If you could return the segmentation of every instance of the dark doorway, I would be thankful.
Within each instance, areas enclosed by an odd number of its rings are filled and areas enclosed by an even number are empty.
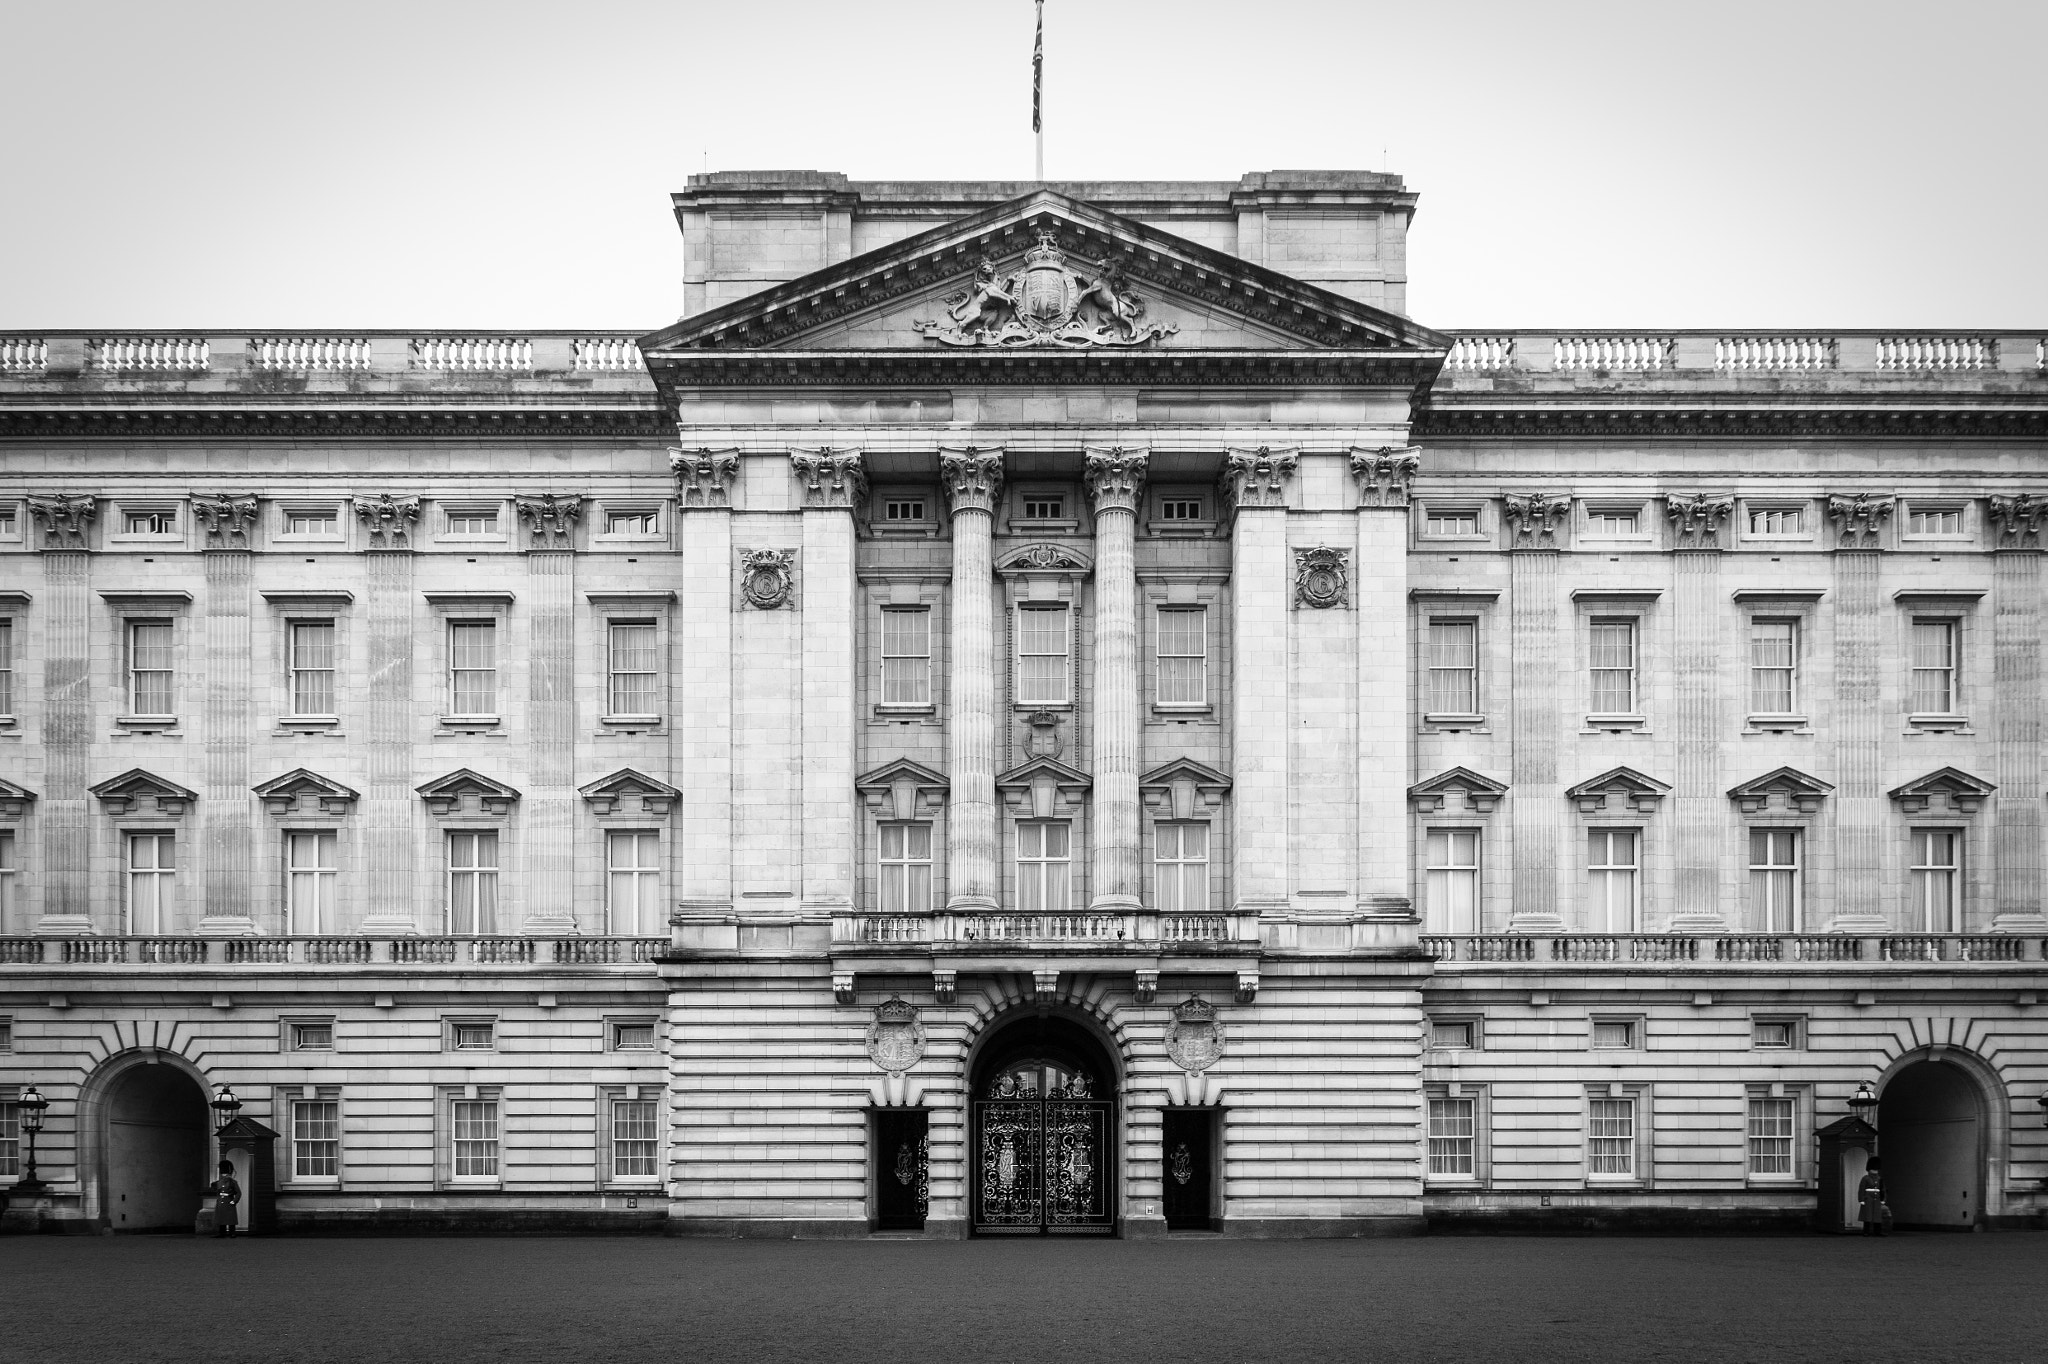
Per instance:
[[[208,1171],[210,1126],[206,1094],[196,1081],[171,1064],[136,1065],[117,1080],[107,1102],[107,1209],[109,1225],[114,1232],[192,1231],[201,1201],[200,1191],[212,1178]]]
[[[1971,1078],[1955,1065],[1923,1060],[1904,1067],[1883,1087],[1877,1126],[1887,1202],[1898,1225],[1926,1228],[1965,1229],[1975,1226],[1982,1206],[1984,1113],[1981,1092]]]
[[[1212,1109],[1169,1109],[1164,1113],[1162,1125],[1163,1199],[1165,1221],[1169,1231],[1205,1231],[1215,1229],[1213,1194],[1216,1120]]]
[[[1115,1079],[1107,1054],[1082,1027],[1056,1018],[1034,1016],[1008,1026],[989,1041],[978,1060],[973,1081],[972,1220],[975,1232],[986,1234],[1113,1234]]]
[[[877,1110],[872,1116],[876,1230],[921,1230],[925,1227],[928,1205],[928,1115],[921,1109]]]

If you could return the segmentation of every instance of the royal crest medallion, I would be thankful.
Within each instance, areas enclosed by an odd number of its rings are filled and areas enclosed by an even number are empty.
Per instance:
[[[1198,998],[1191,998],[1174,1007],[1172,1020],[1167,1026],[1164,1036],[1164,1048],[1175,1065],[1192,1074],[1199,1074],[1214,1066],[1225,1050],[1225,1034],[1213,1006]]]
[[[1040,229],[1036,245],[1025,253],[1022,268],[1006,274],[993,259],[982,260],[970,285],[946,299],[947,319],[915,322],[914,327],[923,336],[948,346],[995,348],[1050,346],[1073,348],[1138,346],[1178,332],[1176,324],[1145,321],[1146,305],[1119,266],[1110,262],[1094,267],[1067,256],[1053,229]]]
[[[926,1035],[917,1009],[899,998],[894,997],[876,1006],[873,1019],[866,1032],[866,1049],[874,1064],[893,1077],[900,1076],[922,1059],[926,1051]]]
[[[776,610],[788,603],[794,591],[795,550],[741,550],[741,592],[749,604],[761,610]]]

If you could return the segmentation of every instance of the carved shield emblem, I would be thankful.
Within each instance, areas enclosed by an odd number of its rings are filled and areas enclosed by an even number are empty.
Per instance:
[[[866,1049],[872,1061],[881,1069],[893,1076],[900,1076],[922,1059],[926,1050],[926,1037],[918,1010],[899,998],[893,997],[876,1007],[873,1020],[866,1032]]]
[[[789,601],[793,591],[795,550],[741,550],[741,591],[748,603],[761,610],[777,610]]]
[[[1022,275],[1018,301],[1019,309],[1029,324],[1045,331],[1057,330],[1070,319],[1075,303],[1075,289],[1062,260],[1044,258],[1035,253]]]
[[[1165,1030],[1164,1046],[1169,1058],[1181,1069],[1196,1074],[1204,1072],[1219,1061],[1225,1050],[1225,1036],[1213,1006],[1198,998],[1191,997],[1173,1009],[1173,1018]]]

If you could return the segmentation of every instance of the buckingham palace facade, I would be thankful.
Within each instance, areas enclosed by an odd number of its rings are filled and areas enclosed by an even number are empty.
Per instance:
[[[1842,1186],[1880,1148],[1900,1222],[1953,1227],[2037,1226],[2048,1209],[2043,556],[2048,523],[2048,332],[1436,332],[1407,318],[1405,236],[1418,201],[1393,174],[1275,171],[1228,182],[856,182],[817,171],[704,174],[676,196],[687,312],[656,333],[0,332],[0,1172],[10,1229],[138,1231],[192,1225],[212,1162],[233,1159],[261,1230],[609,1230],[721,1235],[1337,1235],[1466,1228],[1840,1228]]]

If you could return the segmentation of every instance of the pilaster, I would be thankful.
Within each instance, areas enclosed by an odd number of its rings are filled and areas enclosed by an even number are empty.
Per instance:
[[[419,497],[388,494],[355,498],[354,510],[368,530],[366,624],[368,664],[364,731],[367,780],[362,802],[362,834],[368,873],[368,902],[361,932],[408,934],[420,932],[414,875],[416,814],[413,771],[415,614],[414,565],[410,538],[421,511]]]
[[[38,527],[44,584],[41,608],[45,654],[43,703],[44,789],[36,811],[42,837],[43,897],[36,933],[50,935],[93,933],[89,884],[90,851],[88,787],[92,746],[92,672],[90,664],[91,563],[86,539],[98,505],[87,494],[28,498],[29,509]]]
[[[686,945],[693,917],[723,921],[733,908],[733,611],[730,585],[734,559],[730,493],[740,467],[737,449],[671,450],[677,493],[677,530],[680,551],[677,692],[671,701],[679,735],[677,785],[679,790],[675,887],[680,945]]]
[[[1675,902],[1670,931],[1690,933],[1726,932],[1728,925],[1722,891],[1726,861],[1728,812],[1720,761],[1727,709],[1723,695],[1720,639],[1723,527],[1733,509],[1733,496],[1671,494],[1665,500],[1674,551],[1674,785],[1672,799],[1675,846]]]
[[[994,782],[997,745],[995,632],[993,616],[993,511],[1003,478],[1003,454],[1000,450],[961,448],[940,451],[941,479],[948,501],[952,527],[951,661],[949,683],[948,909],[993,911],[999,904],[997,817]]]
[[[859,859],[854,803],[849,798],[856,774],[857,592],[853,517],[865,499],[867,483],[860,451],[810,448],[793,452],[790,459],[803,497],[802,695],[801,824],[803,871],[801,900],[806,910],[828,911],[853,907]]]
[[[1094,805],[1093,908],[1102,912],[1129,912],[1142,907],[1139,771],[1139,693],[1134,524],[1146,473],[1146,451],[1108,446],[1086,451],[1085,474],[1095,513],[1097,555],[1095,569],[1095,668],[1092,772]]]
[[[1827,515],[1836,525],[1834,639],[1835,679],[1834,731],[1838,789],[1836,801],[1836,905],[1829,932],[1873,932],[1885,929],[1883,841],[1889,818],[1883,784],[1883,605],[1881,589],[1880,533],[1895,507],[1895,499],[1859,494],[1828,497]]]
[[[1995,710],[1994,728],[1998,791],[1993,803],[1995,879],[1994,931],[2039,933],[2048,927],[2043,905],[2042,736],[2042,612],[2041,529],[2048,501],[2025,494],[1990,497],[1987,504],[1994,525],[1993,584],[1993,677],[1990,700]]]
[[[1407,702],[1410,649],[1407,594],[1408,522],[1413,480],[1420,469],[1420,448],[1353,449],[1349,461],[1358,486],[1357,542],[1353,596],[1356,610],[1357,728],[1356,830],[1357,894],[1360,910],[1383,913],[1411,913],[1406,775],[1411,769]]]
[[[1291,574],[1287,542],[1287,496],[1300,462],[1295,450],[1259,447],[1227,451],[1221,493],[1233,511],[1231,612],[1233,673],[1230,749],[1234,910],[1253,913],[1284,910],[1288,903],[1288,825],[1290,718],[1288,687]]]
[[[515,497],[515,507],[525,530],[529,745],[522,817],[527,877],[523,931],[530,934],[571,935],[579,931],[575,910],[574,860],[577,793],[575,779],[575,573],[574,532],[585,499],[575,494],[534,494]]]
[[[206,591],[204,623],[204,710],[205,780],[200,815],[204,853],[204,906],[197,933],[207,936],[238,936],[257,932],[253,911],[256,798],[251,788],[251,745],[254,720],[251,688],[252,588],[250,538],[258,508],[254,497],[194,494],[190,503],[205,535],[201,559]]]
[[[1503,502],[1510,554],[1511,614],[1511,711],[1513,767],[1510,796],[1512,874],[1509,929],[1513,932],[1556,932],[1566,928],[1559,901],[1560,870],[1568,865],[1562,845],[1564,802],[1559,768],[1561,739],[1559,683],[1564,633],[1559,608],[1557,528],[1570,509],[1568,496],[1539,493],[1505,495]]]

